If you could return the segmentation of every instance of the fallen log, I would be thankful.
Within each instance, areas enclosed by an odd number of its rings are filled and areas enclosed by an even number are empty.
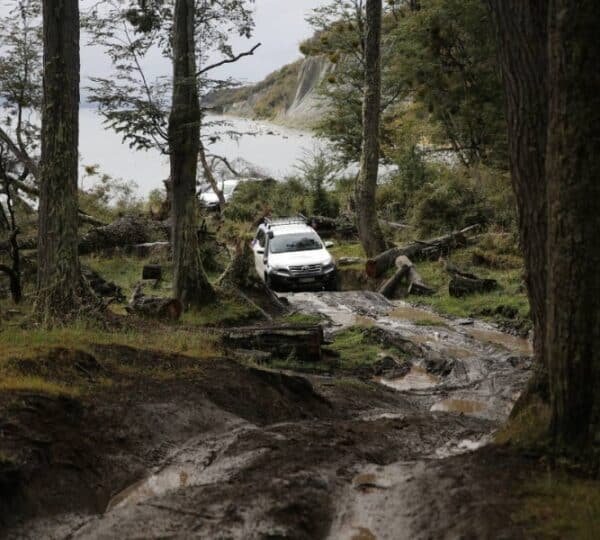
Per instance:
[[[108,249],[121,248],[133,245],[146,243],[161,239],[161,240],[168,239],[170,232],[168,225],[163,222],[158,222],[143,218],[134,216],[125,216],[105,226],[92,228],[85,234],[81,238],[79,244],[79,254],[83,255]]]
[[[479,228],[479,224],[464,228],[465,229],[426,241],[416,241],[410,244],[399,247],[395,247],[381,253],[375,257],[368,259],[365,266],[365,271],[368,276],[372,278],[376,278],[380,276],[393,266],[398,256],[404,255],[413,260],[433,259],[438,257],[446,251],[466,245],[466,234],[471,231]]]
[[[394,275],[384,282],[378,290],[379,293],[388,298],[392,298],[397,288],[406,277],[408,285],[407,290],[407,294],[424,295],[431,295],[436,291],[424,284],[422,279],[411,260],[407,257],[402,255],[396,258],[395,264],[397,269]]]
[[[496,280],[490,279],[483,279],[475,277],[469,277],[459,274],[453,274],[452,278],[449,284],[449,295],[455,297],[463,297],[472,294],[489,292],[499,287]]]
[[[271,353],[275,357],[286,359],[292,357],[301,362],[316,362],[322,359],[322,347],[324,340],[322,327],[318,325],[303,325],[299,326],[285,325],[277,325],[265,327],[247,327],[230,329],[222,338],[222,343],[227,347],[233,348],[252,349]]]
[[[183,306],[179,300],[171,298],[157,297],[144,295],[142,291],[142,285],[138,284],[134,291],[130,302],[125,308],[128,313],[135,314],[145,317],[158,319],[179,320],[183,311]]]
[[[135,216],[125,216],[107,225],[93,227],[79,239],[79,254],[84,255],[114,248],[127,248],[139,244],[146,244],[152,242],[168,240],[170,235],[170,227],[167,221],[161,222]],[[37,238],[33,237],[19,240],[18,245],[20,250],[36,250],[38,245]],[[11,249],[10,242],[2,241],[0,245],[0,252],[7,252]]]
[[[342,215],[336,218],[315,215],[308,218],[308,223],[320,233],[318,234],[336,234],[345,238],[356,236],[358,232],[356,226],[354,219],[346,215]]]

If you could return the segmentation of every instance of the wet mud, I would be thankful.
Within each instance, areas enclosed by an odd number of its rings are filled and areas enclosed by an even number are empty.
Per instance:
[[[135,389],[125,398],[117,395],[79,408],[64,434],[46,422],[46,452],[37,462],[31,458],[27,477],[13,487],[21,505],[15,505],[13,520],[4,519],[7,538],[348,538],[519,538],[523,534],[508,519],[512,510],[506,492],[519,469],[502,450],[489,445],[494,432],[505,419],[530,375],[529,342],[506,336],[485,323],[460,324],[365,291],[338,293],[299,293],[286,296],[293,308],[325,317],[327,337],[349,326],[362,326],[403,347],[409,367],[398,376],[348,377],[297,374],[248,367],[226,359],[214,359],[198,374],[181,381]],[[101,350],[93,358],[103,370],[110,369],[110,355],[143,363],[145,352]],[[14,444],[26,445],[19,431],[33,412],[14,412]],[[34,431],[40,439],[45,431],[39,417]],[[78,454],[67,464],[64,457],[76,447]],[[60,493],[75,493],[52,504]],[[50,482],[64,484],[50,490]]]

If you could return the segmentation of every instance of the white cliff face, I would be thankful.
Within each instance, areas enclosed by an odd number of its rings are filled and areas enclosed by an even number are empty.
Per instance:
[[[326,102],[319,93],[319,84],[334,70],[334,66],[325,56],[305,58],[300,67],[296,86],[292,103],[287,109],[276,111],[274,120],[278,123],[295,127],[310,127],[316,123],[326,107]],[[270,86],[260,88],[261,89],[254,92],[245,100],[232,103],[222,108],[224,114],[250,118],[256,116],[255,106],[270,90]]]
[[[305,59],[301,67],[298,79],[298,83],[294,100],[289,108],[282,114],[282,120],[295,124],[309,125],[314,123],[323,112],[327,105],[323,98],[319,93],[318,89],[321,82],[334,70],[334,65],[325,57],[309,57]]]

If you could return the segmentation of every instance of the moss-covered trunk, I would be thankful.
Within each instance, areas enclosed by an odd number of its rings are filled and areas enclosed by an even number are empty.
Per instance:
[[[544,349],[546,322],[545,310],[546,294],[546,257],[547,219],[545,164],[547,129],[547,77],[548,73],[547,30],[548,0],[487,0],[492,13],[498,36],[498,55],[502,72],[506,98],[509,152],[513,186],[518,204],[521,238],[525,259],[526,279],[534,328],[534,349],[537,362],[542,378],[546,378],[544,364],[546,356]]]
[[[39,202],[38,259],[38,299],[37,308],[43,319],[63,319],[72,315],[80,306],[80,297],[82,281],[78,259],[78,196],[77,191],[78,157],[79,73],[79,9],[77,0],[45,1],[43,7],[44,67],[41,147],[41,176]]]
[[[172,106],[169,122],[169,141],[172,196],[172,226],[174,269],[174,293],[185,308],[202,306],[213,299],[214,291],[208,280],[201,261],[198,236],[199,212],[196,190],[198,156],[200,140],[200,107],[196,76],[194,8],[194,0],[176,0],[175,5],[172,46],[173,50],[173,89]]]
[[[576,2],[552,0],[549,39],[549,118],[547,167],[549,211],[548,258],[547,348],[553,413],[552,420],[553,432],[558,447],[568,447],[580,454],[587,450],[596,450],[596,457],[600,456],[600,185],[600,71],[597,66],[600,55],[600,12],[597,0],[583,0]]]
[[[357,180],[356,191],[356,202],[357,224],[360,239],[367,256],[371,257],[385,250],[386,244],[378,222],[375,198],[376,194],[380,151],[379,142],[380,109],[381,103],[381,40],[382,6],[381,0],[367,0],[366,7],[366,28],[364,62],[365,77],[362,115],[363,123],[362,150],[360,162],[360,172]]]

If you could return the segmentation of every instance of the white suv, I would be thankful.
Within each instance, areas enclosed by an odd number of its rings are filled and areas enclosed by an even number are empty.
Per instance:
[[[308,225],[303,217],[272,220],[267,219],[259,226],[255,238],[252,243],[257,273],[272,290],[290,290],[304,288],[315,288],[331,290],[336,289],[336,267],[334,259],[328,251],[324,243],[314,229]]]

